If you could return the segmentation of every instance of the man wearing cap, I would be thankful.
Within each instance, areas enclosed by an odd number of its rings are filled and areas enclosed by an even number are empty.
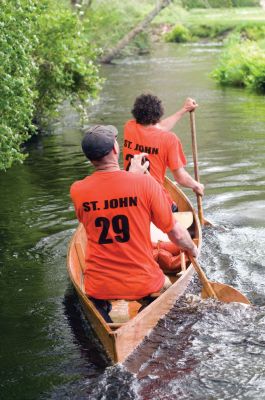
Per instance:
[[[133,108],[132,113],[135,119],[127,122],[124,128],[124,144],[123,148],[124,168],[128,170],[131,157],[142,152],[147,152],[150,163],[149,172],[163,187],[164,177],[166,172],[166,168],[170,169],[177,183],[185,187],[191,188],[194,192],[202,196],[204,193],[204,185],[193,179],[189,173],[185,170],[186,158],[182,148],[182,145],[179,139],[174,133],[170,131],[185,113],[195,110],[197,106],[196,101],[190,98],[187,98],[182,108],[178,111],[169,117],[161,120],[164,112],[161,100],[158,97],[151,94],[143,94],[136,98]],[[167,195],[169,201],[172,206],[172,212],[177,211],[176,206],[173,204],[169,194],[163,189]]]
[[[97,125],[87,130],[82,141],[83,152],[95,167],[95,172],[82,180],[74,182],[71,187],[70,192],[78,220],[84,225],[87,236],[87,245],[85,261],[87,268],[84,275],[85,292],[95,303],[97,308],[102,312],[99,305],[106,304],[109,299],[121,299],[134,300],[143,298],[154,292],[163,291],[170,285],[157,263],[153,260],[150,234],[150,226],[151,220],[159,229],[168,234],[169,239],[188,253],[196,257],[197,249],[190,237],[189,232],[173,219],[169,203],[160,185],[149,175],[144,174],[148,166],[148,162],[142,165],[142,154],[132,161],[132,172],[121,171],[118,163],[119,153],[119,145],[116,139],[118,133],[116,127]],[[108,321],[108,316],[103,314]]]

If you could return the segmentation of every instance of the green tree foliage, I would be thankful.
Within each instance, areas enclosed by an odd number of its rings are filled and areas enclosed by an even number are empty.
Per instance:
[[[34,49],[39,42],[35,34],[35,16],[36,8],[31,1],[23,2],[16,2],[8,0],[3,0],[0,9],[0,23],[1,27],[0,32],[0,169],[4,169],[10,167],[14,161],[22,161],[25,157],[20,151],[20,145],[29,138],[29,129],[33,129],[31,124],[34,109],[33,105],[36,98],[37,94],[34,90],[34,85],[37,73],[37,67],[32,56]]]
[[[98,76],[98,69],[95,61],[98,53],[87,41],[84,35],[84,30],[82,21],[78,18],[77,14],[73,14],[69,9],[62,7],[58,9],[58,4],[50,2],[46,12],[41,15],[38,20],[39,33],[38,35],[40,45],[36,48],[34,56],[39,69],[37,77],[36,86],[38,96],[35,103],[36,109],[35,115],[38,121],[44,116],[49,115],[55,111],[58,104],[66,98],[73,104],[78,104],[80,109],[84,111],[84,106],[90,102],[90,99],[96,96],[99,88],[100,80]]]
[[[148,14],[153,8],[155,3],[151,0],[148,1],[144,0],[127,1],[113,0],[101,0],[92,2],[90,7],[84,9],[83,21],[89,42],[96,43],[103,51],[105,53],[116,44]],[[125,52],[130,53],[136,49],[144,50],[149,45],[149,40],[147,32],[145,32],[135,38],[130,48],[126,47]]]
[[[59,2],[50,0],[2,0],[0,10],[0,151],[0,169],[5,169],[9,167],[15,162],[22,162],[26,155],[21,150],[21,146],[35,131],[32,121],[39,122],[56,111],[57,105],[66,98],[82,108],[98,92],[100,81],[95,61],[97,53],[88,42],[84,40],[84,33],[79,16]]]
[[[171,42],[184,43],[190,41],[191,41],[191,35],[188,28],[180,24],[176,24],[173,29],[165,35],[165,39],[167,42]]]

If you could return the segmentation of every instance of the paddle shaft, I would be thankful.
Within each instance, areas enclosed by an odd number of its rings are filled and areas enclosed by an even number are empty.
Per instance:
[[[199,177],[198,160],[197,145],[196,132],[195,117],[195,113],[193,110],[190,114],[191,135],[192,137],[192,148],[194,167],[194,172],[195,180],[199,182]],[[198,214],[200,222],[203,226],[204,220],[202,204],[202,197],[197,193],[196,192],[197,200]]]
[[[209,297],[214,297],[212,298],[218,299],[218,298],[211,284],[207,278],[204,272],[201,268],[197,261],[191,256],[189,254],[189,258],[192,263],[194,268],[198,274],[199,277],[205,290]]]
[[[180,253],[181,265],[181,271],[184,273],[186,270],[186,262],[185,253],[183,252]]]

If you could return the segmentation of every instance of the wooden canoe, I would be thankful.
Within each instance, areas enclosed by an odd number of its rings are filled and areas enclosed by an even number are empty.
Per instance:
[[[85,268],[85,261],[86,235],[83,225],[80,223],[71,240],[68,251],[67,264],[69,275],[77,293],[85,315],[113,363],[124,361],[143,340],[157,324],[160,319],[165,316],[174,305],[177,299],[183,294],[189,283],[194,272],[192,265],[188,262],[183,267],[184,272],[180,274],[170,271],[166,273],[173,285],[162,294],[161,294],[148,306],[138,313],[138,311],[141,305],[136,301],[130,301],[120,300],[112,302],[112,311],[110,315],[114,323],[107,323],[100,314],[84,292],[83,287],[83,272]],[[181,190],[166,177],[164,185],[171,195],[178,207],[180,222],[183,215],[186,220],[186,216],[191,216],[191,225],[189,229],[194,241],[200,250],[201,243],[201,227],[197,216],[189,200]],[[151,228],[151,235],[152,241],[159,239],[159,233]],[[162,239],[164,235],[161,231]]]

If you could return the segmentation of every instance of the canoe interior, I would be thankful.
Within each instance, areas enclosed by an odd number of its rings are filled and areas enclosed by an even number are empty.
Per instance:
[[[182,295],[190,281],[194,270],[188,261],[186,264],[186,269],[184,273],[180,275],[173,271],[164,272],[169,278],[173,284],[166,292],[156,298],[154,302],[138,313],[141,304],[136,301],[130,301],[120,300],[112,301],[112,310],[110,314],[113,323],[106,323],[91,301],[88,298],[84,292],[83,285],[83,274],[85,267],[85,252],[87,240],[85,231],[83,225],[80,224],[74,234],[69,245],[67,263],[69,275],[79,297],[83,310],[93,329],[102,343],[112,362],[123,362],[127,357],[141,342],[144,338],[164,315],[172,308],[178,298]],[[166,177],[165,186],[178,206],[178,212],[192,212],[193,216],[193,221],[189,229],[191,235],[199,250],[201,245],[201,227],[197,216],[189,200],[181,190]]]

